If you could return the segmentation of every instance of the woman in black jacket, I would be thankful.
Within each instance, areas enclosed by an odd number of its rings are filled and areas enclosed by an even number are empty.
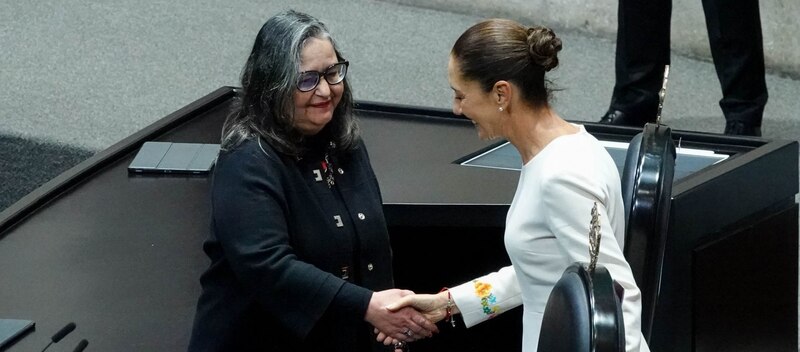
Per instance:
[[[344,60],[323,24],[306,14],[289,11],[270,18],[261,28],[242,74],[242,91],[236,107],[223,127],[222,150],[214,170],[211,194],[212,215],[211,236],[203,246],[212,263],[200,279],[203,290],[198,303],[189,351],[380,351],[388,348],[375,341],[373,328],[388,333],[398,341],[410,341],[433,334],[437,328],[413,309],[390,314],[385,308],[387,304],[411,292],[393,289],[391,251],[378,184],[352,114],[352,93],[345,77],[349,63]]]

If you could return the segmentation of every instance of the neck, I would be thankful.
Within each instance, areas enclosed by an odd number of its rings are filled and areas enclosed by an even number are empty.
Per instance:
[[[517,111],[509,110],[510,117],[504,129],[506,137],[509,141],[518,151],[525,165],[551,142],[560,136],[577,133],[579,129],[562,119],[555,111],[548,107],[542,107],[540,108],[522,108]]]

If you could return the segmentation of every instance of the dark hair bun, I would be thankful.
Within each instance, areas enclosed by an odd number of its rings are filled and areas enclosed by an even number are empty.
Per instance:
[[[527,42],[529,46],[529,54],[533,62],[543,67],[545,71],[549,71],[558,66],[558,59],[557,54],[562,48],[562,42],[551,29],[543,26],[535,26],[528,28]]]

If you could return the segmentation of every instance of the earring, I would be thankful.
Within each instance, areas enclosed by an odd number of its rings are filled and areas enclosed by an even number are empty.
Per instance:
[[[498,110],[501,112],[504,110],[503,107],[499,107]]]

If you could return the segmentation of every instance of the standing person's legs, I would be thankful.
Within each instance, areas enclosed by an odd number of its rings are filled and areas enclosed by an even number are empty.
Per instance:
[[[649,121],[655,121],[658,102],[658,93],[662,83],[664,66],[670,63],[670,36],[671,0],[619,0],[618,25],[615,68],[616,81],[609,110],[601,119],[602,123],[642,126]]]
[[[763,46],[758,0],[702,0],[708,31],[711,50],[717,74],[721,85],[723,96],[719,103],[726,120],[725,134],[760,135],[760,128],[762,121],[764,108],[768,99],[765,77]]]

